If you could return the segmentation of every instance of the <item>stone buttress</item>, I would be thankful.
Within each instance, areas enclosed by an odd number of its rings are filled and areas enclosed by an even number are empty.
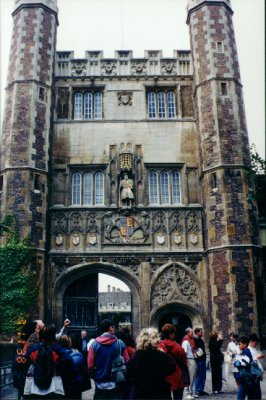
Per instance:
[[[3,179],[3,188],[1,202],[1,216],[11,213],[15,215],[20,231],[21,238],[29,237],[31,245],[37,249],[37,255],[35,265],[40,281],[43,282],[43,273],[46,237],[46,222],[48,187],[49,142],[52,99],[52,83],[53,77],[57,22],[57,0],[16,0],[13,14],[13,31],[10,54],[8,80],[6,91],[6,103],[4,112],[1,157],[1,172]],[[40,297],[42,291],[40,286]]]
[[[208,306],[210,318],[209,326],[227,333],[231,331],[244,332],[256,331],[258,327],[256,297],[255,293],[256,265],[260,251],[258,239],[256,206],[248,201],[249,185],[245,171],[250,165],[249,148],[243,98],[232,18],[233,13],[229,0],[221,1],[216,0],[212,1],[189,0],[187,22],[189,26],[194,70],[194,90],[196,107],[201,170],[202,200],[205,210],[205,247],[206,267],[208,271],[208,289],[209,295]]]

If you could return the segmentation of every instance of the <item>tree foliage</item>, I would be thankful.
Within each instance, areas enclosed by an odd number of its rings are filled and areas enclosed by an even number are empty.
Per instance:
[[[250,147],[251,163],[251,168],[247,170],[247,176],[253,179],[254,183],[254,190],[250,188],[250,194],[249,192],[248,200],[257,202],[260,217],[265,219],[266,215],[266,204],[265,200],[266,184],[266,161],[262,159],[262,158],[258,153],[254,144]]]
[[[36,287],[35,277],[30,270],[30,264],[33,258],[34,251],[29,245],[26,239],[20,239],[18,230],[15,219],[12,215],[7,215],[0,224],[1,229],[0,233],[3,244],[0,247],[0,307],[1,311],[0,316],[0,333],[11,333],[16,331],[20,320],[27,318],[30,307],[35,304],[37,292]]]

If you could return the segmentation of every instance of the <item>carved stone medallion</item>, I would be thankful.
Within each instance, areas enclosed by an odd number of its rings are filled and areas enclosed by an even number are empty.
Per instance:
[[[59,246],[63,244],[63,236],[60,234],[58,234],[55,239],[57,245]]]
[[[118,92],[117,94],[118,100],[118,104],[119,106],[124,105],[126,106],[127,105],[131,106],[132,104],[132,102],[133,92]]]
[[[95,233],[91,233],[87,235],[87,244],[90,246],[97,246],[97,235]]]
[[[78,233],[74,233],[72,237],[72,241],[75,246],[79,245],[80,241],[80,235]]]

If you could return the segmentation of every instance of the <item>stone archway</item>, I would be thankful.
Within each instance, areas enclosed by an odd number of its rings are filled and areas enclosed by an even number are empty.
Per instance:
[[[155,273],[151,282],[151,315],[150,319],[151,325],[161,328],[161,322],[165,319],[172,323],[169,319],[176,317],[183,317],[184,324],[191,322],[191,326],[195,326],[198,325],[204,327],[204,315],[202,297],[200,287],[200,283],[195,272],[185,265],[181,263],[174,263],[170,262],[162,266]]]
[[[91,264],[85,263],[73,266],[64,271],[56,280],[54,284],[51,307],[53,319],[59,326],[62,322],[64,293],[70,284],[80,278],[97,273],[103,273],[117,278],[123,281],[130,289],[132,297],[132,301],[131,305],[132,309],[132,323],[134,332],[138,332],[141,326],[140,291],[140,285],[134,274],[129,270],[127,270],[116,264],[102,263],[93,263]]]

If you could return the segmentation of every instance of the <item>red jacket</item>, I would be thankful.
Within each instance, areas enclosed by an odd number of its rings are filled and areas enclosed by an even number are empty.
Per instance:
[[[180,389],[184,387],[183,377],[183,373],[182,369],[187,365],[187,358],[184,350],[176,341],[168,339],[163,339],[165,340],[160,341],[157,347],[166,353],[170,354],[174,359],[176,363],[176,368],[175,372],[165,378],[170,385],[172,390],[176,390]]]

